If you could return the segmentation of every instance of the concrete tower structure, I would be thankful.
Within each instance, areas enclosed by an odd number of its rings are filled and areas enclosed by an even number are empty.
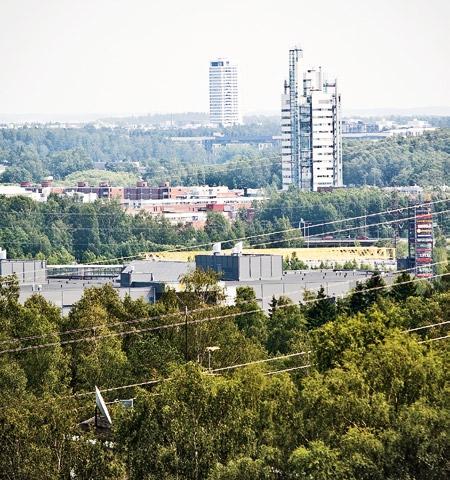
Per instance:
[[[338,92],[336,80],[330,82],[325,79],[321,67],[300,72],[300,60],[302,56],[302,50],[297,47],[289,51],[289,78],[284,85],[284,92],[282,96],[282,114],[281,118],[282,138],[282,184],[284,191],[293,185],[304,191],[316,191],[322,188],[342,186],[342,150],[341,117],[341,100]]]
[[[210,118],[212,124],[223,126],[230,126],[242,123],[239,106],[238,75],[237,66],[227,59],[217,59],[210,62],[209,71]]]

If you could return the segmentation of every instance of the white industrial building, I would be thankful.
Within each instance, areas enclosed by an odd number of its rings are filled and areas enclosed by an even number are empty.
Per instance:
[[[230,126],[242,123],[239,106],[238,75],[237,66],[228,59],[217,59],[210,62],[209,71],[210,116],[210,123],[219,126]]]
[[[285,82],[282,100],[282,182],[284,191],[293,185],[305,191],[316,191],[322,188],[339,187],[343,185],[342,176],[342,144],[341,121],[341,102],[336,80],[331,82],[326,79],[321,68],[315,69],[301,70],[299,61],[302,56],[302,50],[298,48],[289,50],[289,80]]]

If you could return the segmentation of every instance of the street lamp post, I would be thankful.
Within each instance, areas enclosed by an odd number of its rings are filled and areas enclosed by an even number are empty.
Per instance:
[[[211,372],[211,356],[212,352],[219,350],[220,350],[220,347],[218,346],[210,346],[205,348],[208,353],[208,371]]]
[[[302,218],[301,218],[299,223],[299,227],[298,227],[302,233],[302,235],[306,240],[307,248],[309,248],[309,231],[311,224],[311,222],[307,222]]]

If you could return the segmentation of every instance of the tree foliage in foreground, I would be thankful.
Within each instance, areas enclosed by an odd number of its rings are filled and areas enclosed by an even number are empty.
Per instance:
[[[183,279],[188,288],[182,295],[170,290],[153,306],[141,300],[120,299],[113,287],[89,288],[67,317],[61,317],[59,310],[37,294],[21,306],[15,278],[0,278],[0,469],[2,478],[27,479],[201,479],[367,479],[438,480],[449,477],[448,446],[448,343],[444,340],[427,343],[418,342],[446,335],[446,325],[404,333],[408,330],[448,320],[449,291],[446,277],[425,289],[420,282],[404,284],[412,279],[403,275],[393,288],[375,290],[381,283],[376,275],[343,299],[332,305],[322,291],[301,306],[283,298],[272,302],[269,316],[258,308],[253,290],[240,287],[233,307],[215,303],[222,297],[213,277],[195,272]],[[153,380],[165,380],[151,386],[127,388],[104,393],[106,400],[135,397],[133,410],[110,404],[113,421],[112,432],[106,437],[81,430],[77,424],[93,415],[95,384],[103,389]],[[220,347],[210,356],[212,370],[250,362],[247,367],[209,373],[207,347]],[[259,364],[254,361],[302,352],[302,354]],[[184,330],[185,303],[188,307],[188,329]],[[17,347],[36,347],[16,352]]]

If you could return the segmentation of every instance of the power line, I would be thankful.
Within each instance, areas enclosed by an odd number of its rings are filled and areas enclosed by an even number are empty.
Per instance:
[[[270,362],[307,354],[311,353],[311,351],[306,351],[304,352],[296,352],[282,356],[272,357],[268,359],[258,360],[256,361],[233,365],[212,370],[213,371],[204,373],[211,373],[245,367],[251,365]],[[155,380],[134,384],[100,390],[102,393],[115,390],[130,388],[136,386],[140,386],[154,384],[164,381],[172,380],[172,378],[165,378],[167,379]],[[289,372],[302,369],[313,367],[313,364],[299,366],[286,368],[284,369],[266,372],[265,375],[271,375],[281,373]],[[440,337],[417,342],[420,344],[450,338],[450,335]],[[78,394],[80,395],[88,395],[95,394],[95,391]],[[435,326],[436,325],[431,325],[428,327]]]
[[[280,373],[288,372],[296,370],[308,368],[314,366],[313,364],[309,364],[300,366],[294,367],[292,367],[280,370],[266,372],[265,375],[272,375]]]
[[[427,206],[450,201],[450,199],[443,200],[438,200],[415,205],[382,211],[369,214],[352,217],[326,222],[309,225],[308,228],[314,228],[333,224],[362,219],[369,217],[382,215],[386,214],[386,215],[423,206]],[[298,227],[292,227],[292,228],[276,231],[258,234],[250,236],[224,240],[223,242],[243,240],[280,233],[285,233],[289,231],[297,231]],[[133,227],[130,225],[130,230],[143,229],[147,229],[151,227]],[[76,230],[92,230],[92,228],[76,228]],[[101,215],[116,215],[117,213],[111,214],[96,214],[96,216]],[[441,211],[432,213],[436,214],[441,214],[446,212],[444,211]],[[8,212],[0,212],[2,215],[10,213]],[[50,211],[46,213],[42,213],[42,215],[51,214]],[[374,224],[369,224],[364,227],[371,227]],[[103,227],[99,227],[99,230],[105,230]],[[25,213],[23,212],[11,212],[12,213]],[[210,245],[216,242],[209,242]],[[72,215],[74,214],[68,213],[66,215]],[[92,211],[91,213],[85,215],[92,215]],[[203,247],[204,244],[198,245]],[[399,219],[400,221],[406,219]]]
[[[387,224],[393,224],[402,222],[408,220],[416,219],[415,215],[410,217],[403,218],[401,219],[389,220],[377,223],[367,225],[367,228]],[[306,237],[301,236],[299,237],[292,237],[284,239],[281,239],[253,244],[252,247],[260,245],[267,245],[275,243],[284,242],[288,242],[294,240],[300,239],[304,239]],[[350,227],[343,229],[336,230],[328,232],[307,236],[307,238],[316,237],[316,236],[333,234],[342,232],[343,231],[347,231],[345,232],[361,229],[361,225],[356,227]],[[450,211],[450,209],[448,209],[438,213],[446,213]],[[432,216],[439,214],[436,212],[434,212],[429,215]]]
[[[435,341],[437,341],[448,338],[450,337],[450,335],[445,335],[447,336],[436,337],[438,338],[433,338],[417,342],[420,343],[427,343]]]
[[[99,329],[104,327],[111,328],[115,326],[119,326],[126,325],[165,318],[179,315],[179,311],[173,313],[165,314],[158,316],[130,320],[107,325],[97,325],[76,329],[69,330],[61,332],[57,332],[29,337],[23,337],[1,341],[0,344],[10,343],[17,341],[29,340],[43,338],[50,336],[57,336]],[[366,289],[363,291],[365,292],[398,286],[423,280],[424,279],[418,278],[407,281]],[[186,322],[176,324],[168,324],[160,326],[155,326],[144,330],[149,331],[176,327],[186,325]],[[339,297],[338,295],[328,296],[304,301],[302,305]],[[203,312],[208,310],[221,308],[220,304],[214,306],[193,310],[188,314]],[[216,317],[191,321],[187,322],[188,325],[206,321],[228,317],[226,316]],[[236,316],[246,314],[260,312],[259,309],[237,313],[233,313],[232,316]],[[95,335],[92,337],[86,337],[75,340],[79,341],[103,338]],[[119,334],[130,334],[142,332],[143,329],[123,332],[119,332]],[[437,275],[427,278],[428,279],[450,275],[450,272],[445,274]],[[395,272],[396,274],[412,270],[415,267]],[[272,298],[272,294],[259,299],[261,300]],[[280,308],[291,306],[294,304],[288,304],[277,307]],[[355,280],[349,280],[349,281],[336,283],[351,283]],[[243,303],[252,303],[258,300],[251,300]],[[38,346],[31,346],[23,348],[30,349]],[[55,342],[56,343],[48,346],[54,346],[62,342]],[[435,262],[438,264],[443,262]],[[111,337],[111,334],[106,335]],[[436,264],[429,264],[431,266]]]
[[[210,371],[206,371],[203,373],[208,374],[224,371],[227,371],[248,366],[286,359],[311,353],[311,351],[304,351],[302,352],[297,352],[290,354],[263,359],[219,368]],[[152,385],[172,380],[170,376],[169,378],[154,380],[132,384],[109,388],[103,389],[99,389],[102,393],[141,386]],[[314,364],[307,364],[304,365],[266,372],[265,375],[271,375],[309,368],[314,366]],[[449,338],[450,338],[450,335],[440,337],[417,342],[420,344]],[[95,390],[90,392],[84,392],[72,395],[73,397],[80,396],[85,396],[95,394]],[[430,325],[427,327],[436,326],[434,325]]]
[[[65,345],[77,343],[85,341],[92,341],[115,337],[121,337],[132,334],[147,333],[152,331],[156,331],[185,326],[186,321],[176,323],[144,328],[122,332],[112,332],[107,334],[95,335],[88,337],[84,337],[76,339],[65,340],[57,342],[21,347],[10,349],[0,351],[0,354],[11,353],[17,353],[19,352]],[[230,314],[189,321],[187,324],[192,325],[204,323],[210,321],[238,316],[243,314],[238,312]],[[256,312],[260,310],[253,310]]]
[[[314,366],[313,364],[307,364],[309,365],[298,366],[270,372],[267,372],[266,375],[270,375],[280,373],[288,372],[296,370],[308,368]],[[417,329],[414,329],[406,330],[402,333],[410,332],[415,330],[427,328],[431,328],[444,324],[450,323],[450,322],[441,322],[441,323],[424,326]],[[448,338],[450,338],[450,335],[446,335],[441,337],[429,339],[422,341],[416,342],[420,344],[431,342]]]
[[[201,244],[181,246],[154,252],[140,252],[130,256],[125,256],[110,258],[103,260],[98,260],[90,265],[98,265],[105,262],[120,261],[134,259],[148,255],[149,253],[156,254],[179,252],[189,249],[191,250],[212,245],[218,242],[209,242]],[[292,231],[298,231],[298,228],[291,228],[273,232],[257,234],[249,236],[223,240],[219,243],[225,243],[241,241],[273,235],[280,234]],[[357,230],[361,228],[360,226],[357,227],[347,227],[332,231],[308,235],[306,239],[314,238],[323,235],[332,234]],[[265,245],[287,241],[296,240],[306,238],[303,236],[271,241],[266,241],[250,245],[250,247]],[[399,223],[406,220],[415,219],[415,216],[404,218],[367,225],[367,227]],[[334,223],[340,223],[357,219],[362,217],[349,217],[351,218],[329,222],[325,222],[321,224],[316,224],[309,227],[312,228]],[[431,213],[432,216],[449,212],[450,208],[444,211]],[[98,245],[111,246],[110,242]],[[386,212],[377,212],[376,216],[386,213]],[[409,209],[415,207],[406,207],[403,209]],[[88,266],[91,264],[84,264],[81,266]],[[35,270],[29,270],[30,273]],[[429,203],[421,205],[429,205]]]
[[[294,230],[297,231],[297,228],[291,228],[274,232],[260,234],[221,241],[222,243],[245,240],[289,232]],[[186,249],[194,249],[200,247],[208,246],[213,244],[216,242],[210,242],[202,244],[187,246],[177,247],[153,253],[159,254],[173,252],[182,251]],[[97,261],[95,264],[108,261],[121,260],[129,259],[147,255],[150,252],[142,252],[129,256],[124,256]],[[405,218],[377,223],[368,225],[368,227],[394,223],[399,223],[406,220],[410,220],[415,218],[415,216]],[[267,241],[254,244],[251,246],[266,245],[282,241],[286,241],[298,239],[302,239],[305,237],[301,236],[287,239],[272,241],[267,242]],[[360,227],[349,227],[325,233],[326,234],[345,232],[362,228]],[[322,224],[318,224],[311,226],[314,227],[321,226],[330,223],[336,223],[353,220],[351,219],[345,219],[333,222],[326,222]],[[324,235],[324,233],[314,234],[306,236],[308,239],[322,235]],[[450,210],[446,210],[441,212],[434,212],[430,215],[435,215],[448,212]],[[110,246],[111,244],[107,243],[101,245]],[[83,264],[83,266],[87,266],[90,264]],[[384,212],[380,212],[377,214],[386,213]]]
[[[173,378],[166,378],[164,379],[154,380],[142,382],[126,385],[121,386],[102,389],[99,391],[102,393],[136,387],[156,384],[164,381],[168,381],[172,379]],[[96,393],[95,389],[94,391],[76,393],[72,395],[62,398],[68,398],[85,396],[94,394]]]
[[[186,177],[203,175],[205,166],[212,170],[211,174],[238,171],[253,168],[255,164],[260,164],[261,167],[267,166],[268,167],[281,163],[281,159],[279,154],[271,156],[267,156],[259,158],[250,159],[252,163],[245,165],[239,165],[239,162],[235,165],[229,163],[221,164],[209,164],[205,165],[201,164],[195,165],[189,165],[188,168],[198,166],[201,170],[190,172],[188,171],[182,174],[171,177],[175,179]],[[0,212],[2,215],[7,214],[12,214],[16,213],[21,214],[28,213],[35,213],[41,215],[71,216],[78,215],[92,215],[92,212],[40,212],[36,210],[32,212],[30,210],[14,211],[10,210],[7,212]],[[118,214],[117,213],[97,213],[96,216],[110,216]],[[87,188],[100,188],[102,187],[91,186]],[[143,187],[146,188],[159,188],[157,187]],[[166,174],[166,179],[171,180]],[[128,187],[132,189],[137,187]]]
[[[427,325],[419,327],[413,328],[406,330],[403,331],[406,332],[412,332],[422,330],[424,329],[437,327],[443,325],[449,324],[450,322],[450,321],[445,321],[439,323]]]
[[[46,334],[23,337],[0,341],[0,344],[11,343],[18,341],[31,340],[46,338],[50,336],[58,336],[89,331],[106,327],[108,328],[139,323],[147,321],[159,320],[170,317],[177,316],[181,313],[177,312],[174,312],[150,317],[146,317],[107,324],[99,324],[87,327],[80,328],[62,331],[63,332],[51,332]],[[189,311],[189,315],[215,309],[220,308],[220,305],[209,306]],[[268,298],[272,298],[273,295],[268,295],[257,299],[241,302],[240,305],[261,301]],[[396,275],[406,272],[409,272],[415,269],[415,267],[396,271],[391,274]],[[314,299],[303,302],[305,304],[327,299],[328,298],[335,298],[338,296],[328,296],[322,299]],[[355,281],[354,279],[335,283],[335,285],[349,284]],[[447,263],[445,260],[441,262],[437,262],[427,265],[432,266]],[[384,288],[392,287],[394,285],[399,285],[399,283],[395,284],[387,285]],[[400,283],[400,284],[409,283],[409,281]],[[252,312],[243,312],[247,314]],[[319,284],[323,282],[315,282]]]
[[[221,241],[220,243],[234,242],[246,240],[289,232],[295,230],[299,230],[296,228],[291,228],[289,229],[267,233],[254,235]],[[177,252],[189,249],[191,250],[200,247],[210,246],[218,242],[208,242],[203,244],[199,244],[194,246],[186,246],[178,247],[157,252],[151,252],[157,254]],[[356,227],[348,227],[328,232],[315,234],[307,236],[307,239],[325,235],[351,231],[357,230],[361,228],[360,226]],[[250,245],[250,248],[255,246],[264,245],[301,239],[305,238],[303,235],[298,237],[294,237],[283,239],[262,242]],[[387,224],[395,224],[403,221],[415,219],[415,216],[409,217],[367,225],[367,227],[376,226]],[[117,257],[113,259],[106,259],[103,261],[122,260],[148,255],[149,252],[141,252],[141,253],[126,257]],[[448,209],[438,213],[446,213],[450,211],[450,209]],[[437,215],[437,212],[432,212],[431,216]],[[320,227],[320,224],[315,225]],[[111,244],[104,244],[109,246]]]
[[[313,208],[315,204],[304,205],[300,203],[292,204],[288,205],[278,198],[274,200],[268,197],[263,199],[255,199],[256,206],[265,211],[280,210],[285,210],[289,213],[284,215],[284,217],[303,209]],[[449,201],[448,197],[447,199],[431,200],[423,203],[419,203],[402,207],[393,208],[386,212],[386,215],[390,213],[395,213],[399,211],[411,209],[418,207],[441,203]],[[365,213],[356,218],[362,219],[376,215],[378,213]],[[271,203],[275,203],[279,202],[278,206],[275,204],[271,205]],[[353,189],[347,189],[351,191]],[[305,194],[312,193],[310,192]]]
[[[332,221],[310,225],[309,228],[311,228],[349,221],[385,214],[387,215],[424,206],[428,206],[450,201],[450,199],[441,199],[422,203],[378,212]],[[92,216],[94,212],[89,212],[85,213],[81,212],[44,212],[32,211],[34,212],[26,211],[12,211],[10,210],[6,212],[0,212],[1,215],[15,214],[34,213],[37,215],[57,215],[76,216],[81,215]],[[124,210],[120,210],[113,213],[95,213],[95,216],[117,216],[118,213],[123,213],[126,218],[127,214]],[[270,235],[272,233],[279,233],[291,230],[298,230],[297,226],[280,231],[257,235],[256,236]],[[241,197],[247,199],[252,197]],[[273,207],[277,209],[282,207]],[[267,209],[267,206],[262,208]],[[434,212],[437,213],[444,213],[442,212]],[[368,228],[371,225],[367,225]],[[80,231],[80,228],[76,229]]]
[[[0,351],[0,354],[13,353],[54,347],[88,341],[94,341],[106,338],[121,337],[132,334],[145,333],[190,325],[194,325],[216,320],[235,317],[252,313],[258,313],[262,310],[260,308],[244,312],[239,312],[196,320],[186,321],[176,323],[150,327],[122,332],[113,332],[106,334],[96,335],[74,339],[22,347],[13,348]],[[367,289],[360,293],[390,288],[394,285],[386,285]],[[324,300],[339,297],[336,295],[332,296],[327,296],[320,299],[312,299],[304,303],[312,303]],[[394,284],[396,286],[424,280],[420,278]],[[450,273],[429,276],[426,280],[450,275]],[[296,304],[289,303],[284,305],[277,306],[278,309],[296,306]]]
[[[204,373],[208,374],[232,370],[243,367],[291,358],[311,353],[311,351],[304,351],[300,352],[294,352],[294,353],[257,360],[244,363],[231,365],[204,372]],[[163,382],[172,380],[172,377],[161,379],[157,379],[141,382],[113,387],[100,389],[100,393],[104,393],[142,386],[154,385]],[[298,370],[313,367],[313,363],[305,365],[267,372],[264,375],[270,375]],[[86,396],[95,394],[97,392],[95,391],[76,393],[72,395],[60,398],[70,398]],[[424,343],[449,338],[450,335],[445,336],[418,342],[419,343]],[[426,327],[433,327],[440,324],[431,324]],[[413,331],[416,329],[405,330],[404,332]]]
[[[303,355],[311,352],[297,352],[289,354],[272,357],[264,359],[253,361],[248,362],[240,364],[236,364],[208,371],[202,373],[208,374],[215,373],[220,371],[231,370],[248,366],[276,361]],[[140,386],[151,385],[171,380],[174,378],[169,377],[168,378],[152,380],[148,381],[125,385],[103,389],[99,389],[101,393],[136,387]],[[74,394],[70,397],[91,395],[97,393],[94,391],[89,392],[83,392]]]
[[[298,352],[284,355],[270,358],[271,359],[265,359],[253,361],[245,363],[232,365],[230,366],[222,367],[211,370],[212,373],[221,372],[252,365],[263,363],[270,361],[272,361],[284,359],[291,358],[311,353],[311,351],[304,351],[302,352]]]

